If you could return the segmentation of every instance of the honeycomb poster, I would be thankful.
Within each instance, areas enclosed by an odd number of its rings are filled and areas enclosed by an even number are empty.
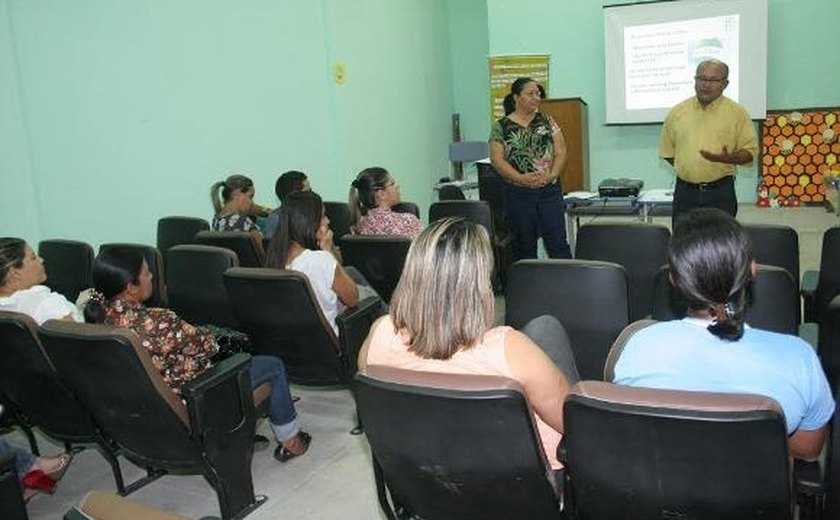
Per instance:
[[[778,206],[798,206],[804,204],[824,204],[828,190],[834,185],[834,179],[840,178],[840,165],[837,160],[840,155],[840,143],[837,138],[840,133],[840,108],[825,108],[778,111],[768,111],[767,117],[762,126],[762,163],[758,189],[757,205],[765,207]]]

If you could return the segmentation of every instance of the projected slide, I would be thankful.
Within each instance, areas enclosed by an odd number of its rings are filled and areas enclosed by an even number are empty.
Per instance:
[[[626,108],[631,110],[670,107],[693,94],[693,76],[698,64],[707,59],[717,59],[727,63],[733,71],[738,69],[739,14],[709,18],[629,27],[624,28],[625,94]],[[732,81],[726,91],[728,97],[738,100],[737,81]]]
[[[605,80],[606,124],[661,123],[671,108],[680,102],[695,95],[694,78],[697,65],[707,59],[717,59],[729,65],[729,83],[723,94],[745,107],[752,119],[764,119],[766,110],[767,32],[767,0],[681,0],[677,1],[656,1],[604,6]]]

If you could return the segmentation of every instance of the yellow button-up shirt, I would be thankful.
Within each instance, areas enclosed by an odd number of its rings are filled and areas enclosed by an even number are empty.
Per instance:
[[[673,159],[677,177],[692,183],[711,182],[735,173],[735,165],[709,161],[700,154],[701,149],[719,154],[724,146],[731,152],[743,149],[750,152],[754,160],[758,151],[758,141],[754,126],[746,110],[739,104],[722,96],[703,108],[696,97],[689,98],[672,108],[666,118],[662,129],[660,143],[660,157]]]

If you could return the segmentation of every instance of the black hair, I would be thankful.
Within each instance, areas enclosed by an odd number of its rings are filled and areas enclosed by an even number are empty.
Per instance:
[[[92,277],[95,291],[101,294],[104,300],[93,296],[85,306],[84,313],[85,321],[91,323],[102,323],[105,318],[105,309],[110,300],[124,291],[129,284],[138,284],[144,260],[143,254],[135,249],[126,247],[113,247],[101,251],[94,261],[92,269]]]
[[[289,194],[295,191],[301,191],[303,187],[303,183],[307,180],[307,175],[300,171],[292,170],[286,172],[279,176],[275,184],[275,193],[277,197],[282,203]]]
[[[218,214],[222,211],[223,204],[230,201],[234,192],[237,191],[244,192],[253,187],[253,180],[243,175],[235,174],[222,181],[214,183],[211,187],[210,194],[215,213]]]
[[[545,99],[546,95],[544,88],[532,78],[528,77],[519,77],[511,85],[510,92],[503,98],[503,106],[505,115],[508,115],[516,110],[516,104],[514,95],[520,95],[525,86],[530,83],[536,83],[540,94],[540,99]]]
[[[744,318],[748,302],[747,293],[752,277],[753,248],[749,236],[734,218],[721,210],[710,208],[700,208],[691,211],[677,219],[669,249],[669,264],[672,282],[686,302],[690,311],[707,311],[715,320],[707,329],[717,337],[735,342],[743,336]]]
[[[310,191],[299,191],[289,194],[280,209],[278,226],[269,246],[266,265],[270,267],[285,269],[292,241],[306,249],[315,250],[320,249],[316,236],[324,213],[324,206],[321,198],[317,193]]]
[[[376,196],[376,192],[387,187],[390,178],[390,174],[385,168],[374,166],[362,170],[351,184],[349,195],[349,204],[351,216],[354,225],[358,224],[360,217],[367,214],[368,210],[377,207]]]
[[[0,286],[7,284],[7,279],[10,269],[15,268],[22,268],[25,257],[26,242],[20,238],[10,237],[0,238]]]

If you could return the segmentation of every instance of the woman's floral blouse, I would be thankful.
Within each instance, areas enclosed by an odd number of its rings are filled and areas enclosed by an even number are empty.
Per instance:
[[[554,158],[554,147],[553,136],[562,130],[551,117],[538,112],[527,127],[523,127],[506,116],[498,120],[492,127],[490,140],[502,143],[505,148],[505,159],[522,174],[534,172],[549,172]]]

